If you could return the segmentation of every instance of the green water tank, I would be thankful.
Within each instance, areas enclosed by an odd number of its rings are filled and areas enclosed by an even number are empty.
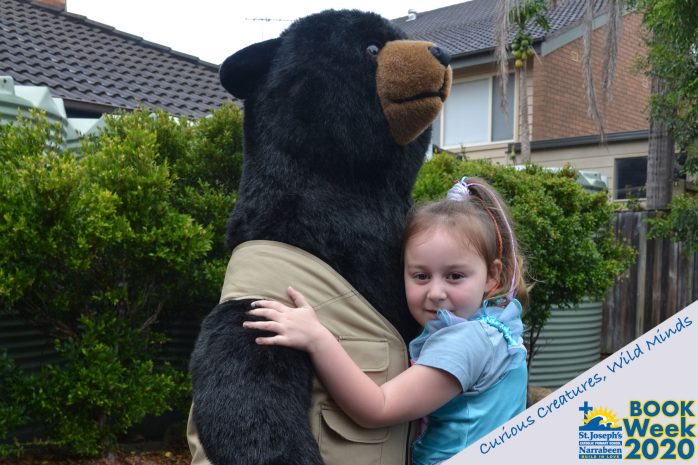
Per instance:
[[[541,331],[536,346],[537,347],[529,373],[529,384],[548,388],[555,389],[565,384],[596,364],[600,361],[600,341],[603,313],[603,303],[599,301],[585,301],[572,308],[566,309],[552,308],[551,316]]]
[[[607,177],[602,175],[598,172],[592,171],[579,170],[577,173],[577,182],[587,190],[589,191],[596,192],[608,189],[608,181]]]
[[[29,111],[33,108],[43,111],[50,123],[60,123],[63,129],[64,149],[70,149],[74,151],[78,149],[80,139],[85,135],[99,130],[103,126],[102,118],[68,118],[65,109],[62,99],[52,97],[49,87],[39,86],[29,86],[15,85],[13,78],[9,76],[0,76],[0,123],[7,123],[15,121],[21,115],[27,118]]]
[[[0,76],[0,120],[7,122],[16,120],[19,115],[28,116],[30,108],[35,108],[44,111],[49,121],[64,124],[66,118],[64,109],[61,101],[58,105],[56,101],[51,95],[50,91],[47,87],[15,85],[13,78],[9,76]]]

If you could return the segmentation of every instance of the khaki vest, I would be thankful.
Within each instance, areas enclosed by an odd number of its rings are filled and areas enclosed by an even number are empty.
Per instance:
[[[318,318],[337,338],[343,347],[359,367],[379,385],[396,376],[408,367],[407,350],[401,337],[392,325],[365,300],[350,284],[328,265],[316,257],[296,247],[272,241],[249,241],[235,248],[229,261],[220,302],[236,299],[274,299],[292,306],[285,289],[291,286],[303,293],[309,304],[316,310]],[[343,413],[330,398],[323,385],[315,377],[309,416],[310,425],[326,465],[403,465],[407,463],[409,428],[407,423],[384,428],[366,429],[356,424]],[[205,456],[192,421],[190,412],[187,434],[192,457],[192,465],[210,465]]]

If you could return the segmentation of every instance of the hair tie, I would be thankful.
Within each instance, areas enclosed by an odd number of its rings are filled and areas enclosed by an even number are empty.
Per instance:
[[[445,199],[449,200],[460,201],[464,201],[471,194],[465,182],[468,177],[463,177],[460,181],[455,183],[453,187],[450,188]]]

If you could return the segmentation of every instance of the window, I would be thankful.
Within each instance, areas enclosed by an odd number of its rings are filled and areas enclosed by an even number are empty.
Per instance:
[[[453,83],[450,95],[446,102],[442,113],[433,126],[433,144],[444,147],[452,147],[514,140],[514,125],[515,79],[511,74],[507,82],[508,116],[505,115],[500,106],[501,101],[499,87],[499,79],[495,76],[462,81]]]
[[[622,158],[615,160],[615,180],[614,187],[616,199],[641,198],[646,198],[647,155],[642,157]]]

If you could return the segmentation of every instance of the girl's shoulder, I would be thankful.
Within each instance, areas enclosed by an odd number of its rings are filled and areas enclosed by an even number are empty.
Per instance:
[[[433,347],[435,345],[440,345],[467,341],[471,349],[473,344],[477,344],[478,340],[483,344],[485,341],[483,327],[480,321],[461,318],[447,310],[439,309],[435,318],[431,320],[425,325],[421,334],[410,343],[410,351],[413,358],[416,358],[425,346]],[[482,348],[487,348],[485,344]]]
[[[411,341],[409,345],[410,358],[414,361],[419,359],[423,360],[437,356],[443,357],[447,353],[450,358],[468,358],[477,354],[477,358],[484,359],[483,354],[491,350],[491,345],[484,327],[479,321],[464,319],[446,310],[439,309],[435,318],[426,323],[420,335]]]
[[[486,300],[482,307],[469,319],[472,321],[478,321],[483,327],[494,344],[498,344],[503,340],[508,347],[517,346],[523,347],[523,333],[524,329],[521,317],[522,308],[518,300],[514,299],[502,306],[490,305]]]
[[[483,306],[474,313],[471,317],[466,319],[458,316],[447,310],[439,309],[435,318],[427,323],[419,337],[415,341],[425,341],[439,334],[438,339],[449,337],[476,337],[475,333],[484,333],[494,346],[498,346],[502,340],[509,346],[515,346],[522,345],[523,324],[521,318],[522,308],[518,300],[514,299],[503,306],[491,305],[487,301],[483,302]]]
[[[523,336],[524,326],[521,318],[522,308],[518,300],[513,299],[504,305],[489,305],[485,302],[475,318],[482,326],[494,348],[488,383],[484,383],[479,388],[484,389],[500,379],[507,373],[512,370],[520,367],[526,363],[527,351],[523,343]]]
[[[453,375],[460,383],[464,393],[475,394],[482,392],[492,386],[511,370],[520,366],[526,359],[526,350],[523,345],[520,306],[515,305],[503,307],[485,307],[467,320],[445,310],[438,310],[436,318],[428,322],[419,336],[410,343],[410,353],[413,363],[439,368]]]
[[[445,311],[439,311],[436,318],[428,322],[422,333],[410,343],[409,348],[410,357],[413,364],[436,368],[452,375],[460,384],[463,392],[470,392],[472,388],[489,370],[493,356],[493,347],[489,340],[486,332],[480,322],[465,320]]]
[[[428,322],[422,333],[410,343],[410,355],[413,361],[422,364],[427,364],[439,367],[435,363],[444,364],[443,360],[448,360],[452,364],[462,365],[464,371],[467,367],[470,384],[464,383],[464,392],[480,392],[494,383],[509,371],[524,364],[526,359],[526,350],[523,344],[523,324],[521,320],[521,306],[517,301],[513,301],[504,306],[493,306],[485,304],[470,319],[465,319],[445,310],[438,310],[436,318]]]

